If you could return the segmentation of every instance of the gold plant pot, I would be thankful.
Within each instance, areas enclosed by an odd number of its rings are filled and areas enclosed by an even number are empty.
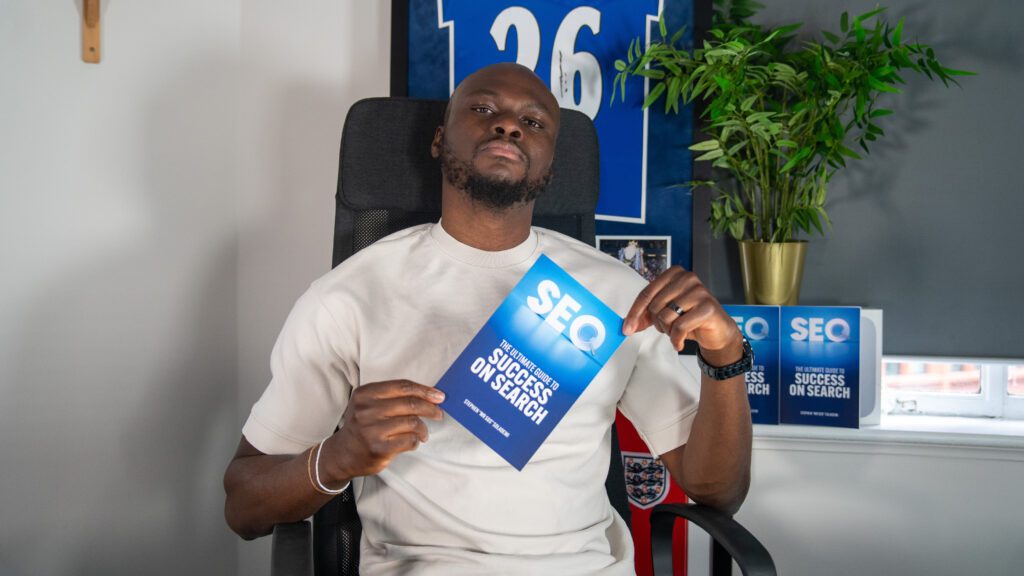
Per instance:
[[[798,303],[807,243],[803,241],[776,243],[742,240],[739,241],[741,268],[746,304],[783,305],[794,305]]]

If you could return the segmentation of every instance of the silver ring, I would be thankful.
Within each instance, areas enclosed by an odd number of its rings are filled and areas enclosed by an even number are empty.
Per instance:
[[[666,307],[680,316],[684,315],[684,310],[673,302],[669,302]]]

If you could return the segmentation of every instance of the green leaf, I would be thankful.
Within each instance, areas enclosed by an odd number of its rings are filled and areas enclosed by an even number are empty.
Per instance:
[[[685,25],[675,32],[670,40],[670,45],[675,45],[682,37],[686,29]],[[714,32],[714,30],[711,31]]]
[[[902,16],[893,32],[892,41],[893,45],[899,46],[901,43],[903,24],[904,26],[904,19]]]
[[[848,148],[840,144],[837,148],[840,154],[847,157],[859,160],[861,159],[861,156],[856,153]]]
[[[695,161],[706,161],[713,160],[720,157],[724,156],[724,150],[718,149],[707,152],[699,157],[695,158]]]
[[[879,108],[871,111],[869,115],[870,118],[875,118],[887,116],[893,114],[893,110],[881,108]]]
[[[830,32],[826,31],[822,31],[822,33],[825,37],[827,39],[831,42],[836,45],[840,44],[841,40],[838,36]]]
[[[785,173],[792,169],[798,162],[811,153],[812,149],[809,147],[804,147],[794,156],[780,169],[780,173]]]
[[[884,83],[880,81],[873,77],[869,76],[868,81],[870,86],[875,89],[882,92],[893,93],[902,93],[899,89]]]
[[[666,115],[671,109],[677,109],[680,90],[681,78],[678,76],[673,76],[669,83],[668,94],[665,103],[665,111]]]
[[[969,71],[946,68],[943,67],[942,69],[947,75],[952,76],[974,76],[978,73]]]
[[[633,72],[637,75],[657,80],[663,79],[665,75],[664,71],[660,70],[652,69],[638,69]]]
[[[896,69],[891,66],[881,66],[872,71],[871,75],[879,79],[886,80]]]
[[[666,25],[664,11],[659,16],[659,27],[660,33],[663,39],[667,37],[667,29]]]
[[[817,230],[820,234],[824,235],[824,230],[822,226],[817,212],[815,211],[808,212],[811,217],[811,221],[814,225]]]
[[[726,152],[727,156],[733,156],[748,144],[748,140],[742,140],[729,148]]]
[[[884,7],[880,7],[873,10],[858,16],[856,20],[860,22],[869,19],[874,16],[886,10]]]
[[[614,64],[615,69],[620,72],[625,71],[627,67],[626,63],[622,60],[616,60]]]
[[[718,141],[714,139],[703,141],[689,146],[689,150],[702,152],[705,151],[716,150],[720,149],[720,145]]]
[[[743,113],[752,109],[753,103],[757,100],[758,96],[757,94],[747,97],[741,104],[740,109]]]
[[[762,42],[767,43],[777,38],[784,38],[797,30],[803,26],[803,23],[796,23],[788,25],[781,26],[770,33]]]
[[[738,240],[743,238],[745,225],[744,220],[740,219],[736,219],[730,223],[729,228],[730,233],[734,238]]]
[[[657,83],[648,95],[644,101],[642,107],[646,109],[658,99],[664,91],[665,91],[666,87],[664,83]]]
[[[776,114],[770,111],[762,111],[749,114],[745,119],[748,124],[754,124],[770,118]]]
[[[841,16],[840,23],[840,29],[842,33],[847,33],[849,28],[848,21],[849,16],[847,12],[843,12]]]
[[[726,155],[722,157],[717,159],[713,161],[712,166],[716,168],[729,169],[730,167],[729,163],[729,159]]]
[[[799,147],[798,143],[791,140],[781,139],[776,142],[777,145],[788,148],[794,149]]]

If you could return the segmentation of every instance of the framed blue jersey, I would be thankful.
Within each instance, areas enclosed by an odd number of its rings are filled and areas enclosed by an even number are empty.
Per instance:
[[[660,37],[657,19],[664,12],[669,28],[693,30],[694,4],[700,0],[468,0],[393,0],[392,53],[392,96],[447,99],[457,84],[474,71],[496,62],[516,62],[533,70],[549,87],[562,107],[582,111],[593,120],[598,133],[601,158],[601,193],[596,212],[598,237],[661,236],[670,239],[674,263],[692,269],[693,206],[691,190],[682,183],[692,180],[692,160],[688,147],[693,141],[693,110],[685,109],[679,114],[666,114],[660,105],[644,110],[642,104],[649,88],[647,79],[638,76],[627,79],[624,101],[613,90],[616,59],[624,58],[631,42],[638,38],[645,43]],[[693,42],[688,31],[683,42]]]

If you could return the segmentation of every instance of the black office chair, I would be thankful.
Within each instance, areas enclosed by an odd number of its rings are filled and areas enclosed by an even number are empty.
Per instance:
[[[387,234],[418,224],[438,221],[441,208],[441,174],[438,162],[430,156],[429,144],[442,121],[446,102],[392,98],[372,98],[355,103],[348,113],[342,135],[333,258],[333,266]],[[535,204],[534,224],[594,244],[594,215],[599,189],[599,153],[595,128],[586,114],[564,109],[551,183]],[[272,547],[272,576],[355,576],[358,572],[361,527],[351,487],[315,513],[311,527],[308,521],[275,526]],[[746,575],[775,575],[771,556],[747,530],[722,512],[700,505],[659,505],[651,516],[655,574],[671,574],[671,542],[675,518],[683,517],[706,530],[713,538],[712,575],[730,574],[733,558]],[[630,518],[622,460],[614,429],[612,455],[606,484],[612,504],[628,523]]]

